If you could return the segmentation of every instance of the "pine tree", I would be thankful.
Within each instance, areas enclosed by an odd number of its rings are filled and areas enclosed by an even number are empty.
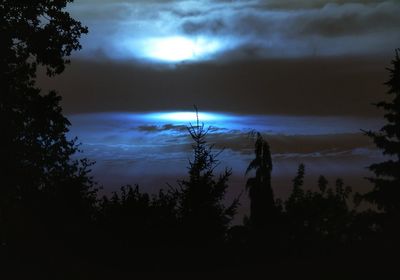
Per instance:
[[[388,101],[383,101],[376,104],[376,107],[385,109],[385,113],[384,117],[387,122],[378,132],[367,131],[365,134],[372,138],[376,146],[382,151],[384,155],[390,156],[390,159],[379,163],[372,164],[369,168],[376,176],[368,179],[374,184],[373,190],[366,194],[365,198],[369,201],[375,204],[381,209],[390,214],[400,215],[400,53],[400,49],[397,49],[392,64],[393,68],[387,68],[390,74],[390,78],[385,84],[389,88],[387,93],[391,99]]]
[[[204,128],[204,124],[200,124],[198,118],[195,126],[191,124],[188,128],[191,137],[194,142],[193,147],[194,158],[189,164],[189,179],[180,181],[179,199],[178,197],[180,219],[186,235],[185,237],[187,242],[192,245],[208,245],[223,242],[227,229],[236,212],[238,204],[238,199],[236,199],[228,206],[224,205],[225,194],[228,188],[228,181],[231,174],[231,170],[227,169],[217,178],[215,178],[214,171],[219,163],[217,158],[220,153],[214,153],[212,144],[210,147],[206,142],[206,138],[209,130]]]
[[[297,173],[293,180],[292,179],[293,185],[293,189],[291,194],[286,202],[285,207],[287,212],[296,212],[292,210],[299,205],[304,199],[305,195],[303,188],[305,172],[305,166],[302,162],[298,167]],[[326,182],[322,183],[326,186]]]

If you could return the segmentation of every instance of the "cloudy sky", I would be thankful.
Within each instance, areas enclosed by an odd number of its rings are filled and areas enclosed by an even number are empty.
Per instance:
[[[124,60],[131,59],[142,61],[175,61],[186,60],[190,61],[211,60],[229,61],[243,59],[274,58],[295,58],[319,56],[360,55],[381,54],[385,51],[392,51],[400,38],[398,28],[400,24],[398,1],[331,1],[309,0],[287,1],[283,0],[217,1],[115,1],[79,0],[70,8],[71,12],[91,28],[91,35],[84,39],[85,49],[82,55],[95,56],[103,55],[108,58]]]
[[[378,129],[381,124],[381,113],[370,104],[383,98],[385,89],[382,83],[388,78],[386,68],[394,54],[394,49],[400,47],[400,2],[371,0],[337,1],[314,0],[186,1],[149,0],[135,1],[107,0],[77,0],[67,8],[73,16],[89,27],[89,34],[81,38],[83,49],[73,55],[72,63],[61,76],[49,79],[40,74],[40,85],[45,89],[56,89],[63,97],[63,109],[72,121],[71,135],[77,135],[82,142],[86,155],[97,161],[94,171],[95,178],[109,190],[126,183],[139,183],[149,190],[184,175],[190,152],[190,142],[184,128],[194,118],[183,115],[160,115],[159,112],[174,112],[191,111],[194,103],[204,112],[217,113],[203,116],[203,122],[215,128],[209,140],[226,149],[221,158],[222,166],[230,166],[234,169],[233,182],[239,192],[245,180],[243,172],[251,156],[252,141],[246,136],[251,129],[258,129],[270,141],[276,165],[274,170],[276,185],[290,182],[300,162],[305,162],[310,175],[324,174],[333,179],[339,175],[360,188],[365,185],[362,177],[368,175],[365,166],[381,158],[368,139],[361,135],[360,129]],[[152,167],[159,171],[156,176],[148,174]],[[284,195],[287,184],[276,192]]]
[[[369,115],[377,113],[369,104],[377,99],[377,93],[384,91],[382,83],[386,78],[385,68],[400,42],[400,6],[399,1],[319,1],[315,0],[299,1],[148,1],[76,0],[69,8],[71,13],[89,27],[90,33],[82,38],[83,49],[76,54],[72,64],[63,76],[46,83],[49,88],[58,88],[64,97],[64,107],[67,112],[126,111],[186,109],[193,103],[205,110],[268,114],[324,114]]]

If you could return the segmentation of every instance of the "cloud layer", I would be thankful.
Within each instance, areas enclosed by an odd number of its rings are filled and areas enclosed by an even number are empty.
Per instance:
[[[300,162],[306,163],[313,175],[324,174],[331,177],[338,176],[353,179],[367,175],[366,166],[381,159],[380,153],[374,149],[370,139],[360,134],[357,127],[368,127],[375,130],[376,122],[351,118],[319,118],[267,116],[235,116],[208,121],[204,125],[213,127],[208,134],[208,142],[215,145],[215,149],[225,149],[220,158],[222,168],[226,166],[231,167],[234,173],[233,185],[244,185],[244,171],[253,156],[253,141],[248,132],[255,128],[266,136],[270,144],[275,165],[274,176],[278,180],[290,180]],[[72,128],[71,135],[78,136],[83,145],[84,155],[98,162],[93,168],[95,177],[109,190],[130,183],[139,183],[149,190],[153,191],[185,176],[186,168],[191,157],[192,142],[186,129],[187,121],[156,119],[147,114],[105,113],[101,114],[87,114],[71,115]],[[293,129],[296,125],[300,129]]]
[[[383,83],[388,77],[384,66],[389,66],[389,58],[372,56],[367,58],[274,59],[259,61],[216,64],[211,63],[180,65],[172,69],[151,67],[144,65],[133,64],[128,61],[121,63],[113,61],[74,60],[63,75],[48,80],[42,72],[40,76],[40,86],[45,90],[57,89],[63,96],[63,108],[68,113],[76,113],[114,111],[125,111],[129,112],[175,110],[191,110],[194,103],[201,109],[209,111],[225,111],[248,114],[285,115],[331,115],[380,116],[381,112],[369,104],[383,99],[386,88]]]
[[[194,49],[208,46],[210,51],[199,55],[198,59],[231,60],[255,58],[320,56],[373,54],[391,51],[400,44],[400,34],[398,30],[400,23],[400,5],[398,1],[340,1],[322,1],[318,0],[304,1],[273,0],[231,1],[146,1],[80,0],[69,7],[70,11],[84,23],[89,26],[91,32],[83,41],[85,49],[80,55],[96,57],[100,55],[115,59],[152,60],[149,50],[154,47],[153,40],[163,40],[163,38],[183,38],[195,43]],[[198,40],[202,40],[201,46],[196,45]]]

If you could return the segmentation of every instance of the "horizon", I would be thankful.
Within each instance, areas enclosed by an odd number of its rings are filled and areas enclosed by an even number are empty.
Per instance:
[[[218,158],[220,165],[216,170],[217,174],[222,172],[225,168],[232,168],[233,173],[229,183],[231,187],[227,193],[228,201],[244,191],[247,178],[244,173],[253,156],[253,138],[248,134],[255,130],[261,133],[270,144],[274,168],[272,172],[272,186],[277,198],[286,199],[291,192],[292,180],[295,177],[299,163],[305,164],[307,172],[305,182],[306,189],[316,190],[319,175],[324,175],[332,186],[339,177],[356,192],[366,192],[372,185],[365,179],[370,173],[366,168],[371,164],[384,158],[367,136],[363,135],[359,128],[376,129],[381,126],[382,120],[377,118],[350,117],[280,116],[246,115],[199,111],[199,123],[210,129],[207,138],[208,144],[214,145],[215,152],[222,151]],[[102,188],[101,193],[107,195],[118,190],[121,186],[138,184],[141,190],[155,194],[161,189],[168,189],[168,185],[176,185],[178,181],[185,178],[191,155],[191,140],[187,128],[196,122],[196,111],[163,111],[140,113],[114,112],[78,114],[68,115],[72,124],[69,135],[78,137],[83,153],[76,156],[84,156],[97,163],[91,168],[94,178]],[[241,197],[241,204],[236,222],[238,222],[249,212],[247,194]]]

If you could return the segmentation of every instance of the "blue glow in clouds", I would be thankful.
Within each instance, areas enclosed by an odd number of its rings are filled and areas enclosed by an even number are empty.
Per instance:
[[[79,0],[68,5],[68,11],[85,25],[89,27],[90,32],[87,36],[83,36],[81,41],[83,48],[77,55],[99,60],[99,52],[112,59],[121,60],[133,59],[142,62],[170,64],[186,61],[193,63],[208,60],[234,61],[238,59],[248,58],[252,59],[269,58],[316,57],[338,55],[390,55],[400,39],[398,28],[400,24],[400,5],[395,0],[377,1],[296,1],[258,0],[238,1],[204,0],[200,1],[186,0],[167,0],[136,1],[116,0]],[[354,16],[352,21],[342,20],[350,14]],[[329,26],[338,26],[333,35]]]
[[[248,131],[255,129],[265,135],[270,142],[274,153],[274,178],[291,178],[300,162],[304,162],[315,175],[323,174],[352,178],[362,178],[368,175],[364,167],[380,160],[380,154],[373,153],[365,141],[360,141],[356,134],[360,134],[360,128],[370,128],[374,131],[381,126],[380,120],[348,117],[283,116],[228,114],[228,112],[199,112],[199,120],[206,128],[210,128],[207,140],[209,144],[215,144],[217,150],[221,147],[226,148],[219,158],[222,163],[221,168],[232,167],[234,176],[232,182],[239,194],[246,182],[243,173],[253,156],[253,139],[249,139]],[[186,128],[190,123],[196,125],[196,113],[192,111],[168,111],[164,112],[119,112],[80,114],[68,116],[72,124],[69,136],[73,137],[77,136],[82,144],[83,156],[95,161],[97,165],[93,166],[93,175],[108,191],[122,185],[137,183],[144,187],[146,191],[155,192],[166,182],[173,182],[177,179],[186,176],[188,160],[192,155],[192,140]],[[354,135],[354,142],[350,140],[349,132]],[[310,145],[304,147],[305,138]]]
[[[143,116],[155,122],[160,122],[186,124],[186,125],[190,122],[197,122],[197,117],[195,112],[178,111],[176,112],[170,112],[150,113]],[[226,121],[233,118],[230,116],[218,113],[202,112],[198,112],[198,118],[200,122],[221,122]]]
[[[194,60],[203,59],[208,56],[209,56],[218,51],[220,47],[220,43],[216,40],[206,39],[202,37],[200,38],[193,38],[179,36],[159,38],[150,39],[146,40],[144,49],[143,54],[146,58],[168,62],[178,62],[186,60]]]
[[[118,47],[121,58],[124,57],[123,53],[129,53],[134,57],[148,61],[151,61],[165,63],[177,63],[185,61],[195,62],[194,61],[208,60],[227,47],[226,42],[220,39],[203,36],[192,37],[186,36],[159,36],[161,37],[156,37],[137,39],[127,39],[120,42]]]
[[[211,126],[215,132],[219,131],[239,133],[247,133],[253,129],[267,135],[328,135],[352,133],[359,133],[360,128],[371,128],[375,130],[382,125],[380,119],[368,118],[343,117],[325,116],[327,117],[304,116],[279,116],[257,115],[243,115],[218,112],[203,112],[198,112],[199,123],[204,123],[205,127]],[[163,126],[167,125],[178,126],[188,126],[191,122],[194,126],[197,119],[195,111],[168,111],[164,112],[130,113],[123,112],[84,114],[68,116],[73,124],[71,128],[83,141],[87,135],[88,139],[94,137],[101,136],[107,133],[113,132],[118,139],[127,138],[131,139],[142,133],[138,128],[151,127],[157,128],[164,131]],[[179,131],[173,129],[168,132],[172,135],[181,135]]]

